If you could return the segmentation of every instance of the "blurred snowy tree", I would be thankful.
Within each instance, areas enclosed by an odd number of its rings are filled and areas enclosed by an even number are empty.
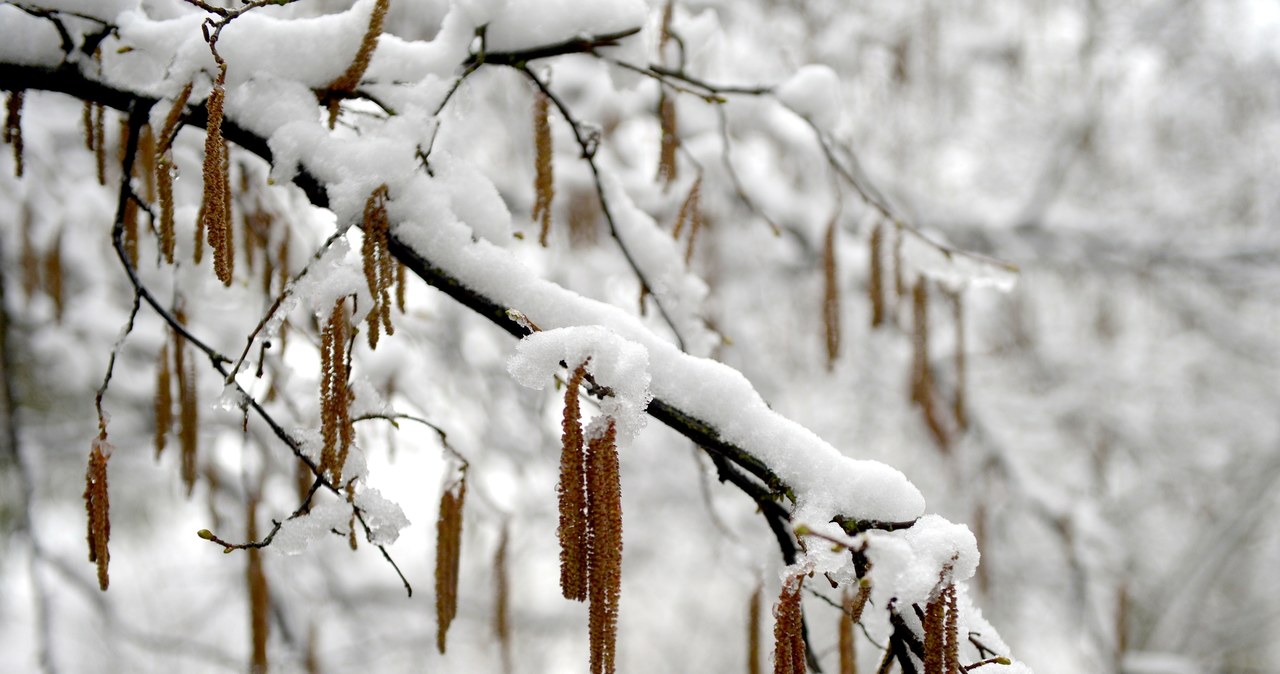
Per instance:
[[[760,671],[774,634],[775,670],[877,671],[1026,671],[1009,650],[1039,672],[1256,672],[1280,668],[1275,506],[1280,472],[1280,293],[1280,91],[1279,14],[1261,0],[895,3],[590,0],[259,0],[37,0],[0,4],[0,86],[7,94],[0,185],[3,310],[0,314],[0,575],[0,641],[6,671],[299,671],[465,669],[506,671]],[[769,621],[761,597],[779,597]]]

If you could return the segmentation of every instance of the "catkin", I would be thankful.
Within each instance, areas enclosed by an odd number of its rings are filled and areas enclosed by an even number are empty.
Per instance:
[[[842,594],[842,606],[838,626],[838,649],[840,674],[857,674],[856,650],[854,630],[855,621],[853,617],[855,597],[846,587]]]
[[[546,248],[551,224],[551,206],[554,195],[553,159],[553,149],[549,118],[550,97],[540,91],[535,98],[533,121],[535,152],[535,202],[531,218],[540,222],[539,244]]]
[[[883,325],[886,320],[883,256],[884,225],[878,222],[872,229],[869,246],[869,276],[868,287],[872,312],[871,324],[873,328]]]
[[[21,236],[21,248],[22,286],[25,302],[29,305],[37,290],[41,288],[41,258],[35,248],[32,233],[34,225],[32,211],[29,205],[24,203],[22,213]]]
[[[494,558],[494,610],[493,627],[494,635],[498,643],[504,672],[510,673],[513,669],[511,634],[509,618],[510,606],[510,593],[508,564],[509,528],[504,524],[500,532],[499,539]]]
[[[839,283],[836,246],[837,220],[833,218],[828,226],[824,241],[822,257],[824,276],[823,318],[828,370],[833,369],[840,352],[840,341],[841,329],[840,320]]]
[[[441,496],[437,526],[437,548],[435,574],[437,625],[437,647],[441,654],[446,653],[446,638],[448,629],[457,612],[457,590],[458,586],[461,537],[463,522],[463,507],[466,490],[465,475],[454,486],[445,489]]]
[[[686,266],[691,262],[696,238],[702,226],[704,219],[700,207],[701,176],[698,176],[694,181],[678,212],[672,233],[674,239],[678,239],[687,224],[689,232],[686,244],[685,259]]]
[[[587,494],[584,445],[579,402],[579,389],[586,374],[586,363],[573,370],[565,388],[562,430],[562,448],[558,497],[559,519],[558,535],[560,544],[561,580],[562,593],[565,598],[580,601],[587,600],[587,546],[588,524],[586,520]]]
[[[761,642],[760,638],[763,600],[763,585],[758,585],[750,598],[748,608],[748,628],[747,651],[748,674],[762,674],[760,663],[761,651]]]
[[[88,560],[96,564],[100,590],[106,591],[109,584],[108,568],[110,557],[108,545],[110,534],[108,476],[107,464],[114,448],[107,439],[104,425],[100,434],[92,441],[86,472],[86,485],[84,495],[88,523],[87,530]]]
[[[963,295],[961,291],[952,292],[953,310],[953,318],[955,334],[954,360],[955,378],[955,392],[953,402],[953,414],[957,425],[961,430],[968,426],[966,393],[967,385],[967,367],[965,317]]]
[[[105,108],[101,105],[95,105],[93,113],[93,134],[95,162],[97,179],[100,185],[105,186],[107,181],[106,176],[105,126]]]
[[[157,199],[159,203],[160,216],[159,239],[161,252],[166,262],[170,264],[174,262],[175,250],[173,184],[175,170],[171,148],[181,116],[193,90],[193,83],[188,83],[173,102],[155,144],[155,156],[153,161]],[[202,244],[201,239],[197,238],[196,255],[200,253]]]
[[[186,362],[185,351],[185,338],[176,330],[172,330],[174,366],[173,371],[176,376],[179,395],[179,438],[181,453],[181,475],[189,497],[192,492],[196,476],[196,470],[198,454],[198,403],[196,385],[196,372],[191,364]],[[180,324],[186,325],[185,312],[180,308],[174,311],[175,317]]]
[[[657,175],[658,180],[668,185],[677,180],[678,166],[676,153],[679,146],[678,126],[675,97],[669,94],[666,88],[662,86],[660,90],[658,107],[661,133],[659,163]]]
[[[57,233],[43,259],[43,268],[44,290],[53,303],[55,323],[61,324],[65,308],[65,301],[63,265],[61,253],[64,230],[60,228]]]
[[[801,595],[803,576],[798,575],[788,577],[783,583],[775,613],[775,625],[774,674],[804,674],[806,670],[805,647],[803,635],[803,617]]]
[[[615,670],[617,626],[621,581],[622,531],[621,491],[615,421],[608,417],[603,433],[588,441],[587,453],[588,509],[588,563],[589,629],[592,674],[612,674]]]
[[[5,143],[11,144],[15,163],[15,177],[22,178],[24,171],[23,159],[24,149],[21,122],[21,117],[25,90],[12,90],[6,100],[6,118],[4,126],[3,139]]]
[[[207,101],[208,118],[203,165],[204,188],[203,192],[201,224],[213,253],[215,275],[223,285],[230,286],[233,274],[234,256],[231,239],[231,224],[228,216],[230,192],[229,167],[227,155],[228,148],[222,133],[223,110],[225,101],[226,64],[220,64],[219,72]]]
[[[956,586],[952,584],[947,587],[943,594],[946,605],[945,636],[946,642],[944,658],[945,674],[960,674],[962,667],[959,660],[959,640],[958,627],[957,594]]]
[[[138,264],[138,246],[139,242],[138,219],[138,203],[132,195],[125,198],[123,217],[123,244],[127,258],[131,266],[136,269]]]
[[[155,429],[154,438],[155,453],[158,458],[166,446],[167,435],[172,427],[173,421],[172,404],[172,372],[170,366],[169,346],[166,342],[162,347],[158,361],[155,397],[154,402]]]
[[[377,45],[377,41],[382,32],[385,16],[389,8],[390,0],[377,0],[371,13],[368,26],[352,62],[345,72],[328,85],[330,96],[328,104],[328,122],[330,129],[334,128],[340,108],[339,103],[342,94],[354,92],[367,69]]]
[[[249,599],[252,652],[250,671],[254,674],[265,674],[269,671],[268,662],[267,646],[270,630],[270,600],[267,579],[263,568],[261,549],[251,546],[247,551],[246,580]],[[250,541],[258,540],[257,513],[257,498],[250,498],[247,504],[247,536]]]
[[[321,356],[322,360],[321,400],[322,434],[324,442],[319,468],[322,473],[328,473],[334,483],[340,483],[343,468],[351,442],[353,431],[349,408],[350,399],[347,356],[348,322],[344,299],[339,299],[335,303],[327,323],[322,332]]]
[[[386,203],[388,196],[388,186],[383,184],[372,193],[366,202],[362,226],[364,233],[362,250],[363,266],[368,288],[373,299],[373,305],[366,318],[368,327],[367,338],[371,349],[376,349],[382,329],[389,335],[394,334],[394,328],[391,322],[391,308],[390,289],[396,281],[395,262],[389,250],[389,221]]]

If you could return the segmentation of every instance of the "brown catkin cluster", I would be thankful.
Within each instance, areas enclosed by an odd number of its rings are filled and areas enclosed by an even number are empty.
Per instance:
[[[25,90],[18,89],[10,92],[6,102],[6,117],[4,126],[3,137],[4,142],[11,145],[15,163],[15,176],[21,178],[24,172],[23,157],[23,140],[21,124],[21,118]]]
[[[822,256],[824,279],[823,318],[828,370],[832,369],[839,356],[841,328],[840,322],[839,283],[836,245],[837,219],[832,219],[828,226],[824,241]]]
[[[322,331],[321,355],[322,365],[320,400],[321,407],[323,446],[319,468],[321,473],[328,473],[335,484],[341,483],[342,470],[353,439],[354,429],[350,414],[351,393],[348,386],[349,366],[347,355],[347,345],[349,329],[344,299],[339,299],[334,305],[330,317]]]
[[[961,670],[958,654],[959,650],[958,638],[958,617],[956,613],[956,590],[953,583],[944,589],[927,605],[923,621],[924,635],[924,674],[958,674]]]
[[[447,631],[457,612],[457,599],[461,538],[463,522],[463,508],[466,490],[465,474],[456,483],[443,491],[440,502],[437,526],[437,545],[435,575],[437,626],[437,646],[440,653],[445,653]]]
[[[559,525],[558,534],[560,544],[561,578],[562,593],[565,598],[580,601],[587,600],[587,523],[584,519],[587,507],[587,492],[585,471],[586,457],[580,413],[579,390],[586,375],[586,363],[573,370],[565,388],[560,477],[558,488]]]
[[[678,212],[672,232],[673,238],[678,240],[687,224],[689,231],[688,239],[686,243],[685,260],[686,265],[691,262],[696,238],[703,224],[703,216],[700,209],[701,176],[698,176],[694,181]]]
[[[366,318],[368,327],[367,338],[371,349],[376,348],[382,329],[389,336],[395,334],[391,318],[391,299],[390,290],[397,280],[396,263],[389,250],[389,220],[386,204],[388,197],[388,187],[384,183],[370,195],[365,206],[362,227],[364,232],[362,252],[364,272],[369,290],[373,300],[373,305]]]
[[[231,286],[234,268],[234,251],[232,239],[230,169],[227,143],[222,133],[222,127],[225,92],[226,64],[222,63],[207,102],[208,118],[203,166],[204,187],[200,223],[212,251],[215,274],[223,285]]]
[[[590,434],[584,433],[580,416],[579,389],[587,375],[585,362],[572,371],[566,386],[562,441],[561,471],[558,489],[560,523],[558,531],[561,547],[561,587],[565,598],[589,601],[590,666],[592,674],[611,674],[615,668],[617,619],[621,584],[622,534],[621,491],[615,420],[606,417]]]
[[[748,674],[763,674],[760,664],[761,654],[761,641],[760,637],[763,600],[763,585],[758,585],[751,596],[748,606],[748,629],[747,652]]]
[[[104,425],[99,436],[95,438],[91,446],[86,473],[86,485],[84,493],[88,524],[87,529],[88,557],[89,561],[96,564],[99,586],[102,591],[107,590],[109,583],[108,568],[110,556],[108,545],[110,533],[108,479],[107,464],[113,449],[112,445],[108,442]]]
[[[550,99],[543,91],[536,94],[533,112],[533,122],[535,153],[535,202],[531,216],[533,220],[540,222],[539,244],[546,248],[551,224],[551,206],[554,195],[553,149],[549,118]]]
[[[591,674],[613,674],[615,667],[617,622],[621,583],[622,539],[621,492],[615,421],[609,417],[603,433],[591,439],[587,447],[588,517],[588,553],[589,633],[591,648]]]
[[[246,580],[250,612],[250,624],[252,651],[250,673],[255,674],[265,674],[269,671],[267,647],[270,630],[270,602],[268,582],[263,568],[262,553],[259,548],[251,547],[247,549]],[[258,498],[249,498],[247,505],[247,536],[250,541],[258,540],[257,512]]]
[[[175,99],[167,115],[163,126],[155,143],[155,154],[152,164],[154,168],[157,197],[160,213],[159,240],[161,253],[167,263],[173,264],[175,251],[173,184],[175,168],[172,152],[172,146],[180,119],[193,90],[193,83],[188,83]],[[196,251],[201,249],[197,244]]]
[[[883,250],[884,228],[883,223],[877,223],[873,228],[870,236],[869,253],[869,276],[868,287],[872,312],[871,317],[871,324],[873,328],[883,325],[886,321],[886,316],[883,259]]]
[[[678,125],[675,97],[667,92],[667,88],[660,88],[658,111],[661,133],[659,162],[657,174],[657,179],[669,185],[677,179],[678,167],[676,154],[679,146]]]
[[[805,647],[803,632],[803,615],[801,599],[801,591],[803,583],[803,575],[794,575],[787,578],[783,583],[775,613],[775,627],[774,674],[804,674],[806,670]]]
[[[340,109],[339,103],[342,96],[354,92],[367,69],[377,45],[378,38],[382,34],[384,21],[391,0],[377,0],[371,13],[368,26],[352,62],[345,72],[328,85],[328,122],[330,129],[334,128]]]

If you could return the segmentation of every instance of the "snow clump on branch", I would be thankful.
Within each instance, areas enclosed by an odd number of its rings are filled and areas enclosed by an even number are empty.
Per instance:
[[[533,333],[520,341],[508,363],[508,371],[516,381],[527,387],[540,390],[563,367],[575,368],[583,363],[594,385],[610,391],[599,401],[602,412],[616,422],[619,435],[626,439],[634,438],[644,427],[647,419],[646,410],[651,399],[648,350],[641,345],[623,338],[607,328],[600,326],[579,326]]]

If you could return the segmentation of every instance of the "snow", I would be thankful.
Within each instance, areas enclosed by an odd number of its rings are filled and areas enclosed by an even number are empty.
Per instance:
[[[512,216],[493,183],[475,166],[444,151],[433,153],[432,162],[436,177],[443,185],[449,196],[451,208],[460,220],[470,226],[476,234],[502,246],[512,238]]]
[[[59,36],[52,22],[32,16],[12,5],[0,5],[0,60],[6,63],[34,66],[56,66],[64,57],[59,45]]]
[[[368,298],[367,282],[362,271],[351,258],[351,246],[344,237],[334,242],[318,261],[314,262],[309,272],[294,285],[293,296],[321,321],[327,320],[338,300],[349,295],[362,293]],[[367,310],[372,303],[366,299],[361,305]]]
[[[976,541],[971,531],[963,525],[952,523],[936,515],[931,514],[920,518],[915,525],[901,532],[870,531],[865,533],[867,544],[867,556],[872,564],[872,599],[879,605],[886,605],[890,599],[896,598],[899,604],[927,604],[946,583],[966,581],[976,572],[979,556]],[[949,574],[939,573],[943,569],[951,569]]]
[[[515,51],[538,46],[555,44],[578,38],[614,33],[642,27],[645,23],[647,10],[643,0],[509,0],[504,10],[489,23],[485,37],[488,51]]]
[[[369,543],[376,545],[390,545],[398,539],[401,530],[410,525],[410,522],[399,505],[387,499],[375,488],[365,486],[358,489],[354,499],[354,505],[362,511],[365,524],[369,526]]]
[[[610,330],[599,325],[555,329],[531,334],[517,344],[515,354],[508,360],[508,370],[516,381],[527,387],[540,390],[558,373],[564,369],[563,362],[571,369],[585,363],[587,372],[596,385],[608,388],[612,392],[598,402],[603,414],[616,422],[619,438],[633,439],[645,426],[647,419],[645,412],[651,399],[648,352],[640,345],[622,338]]]
[[[820,129],[828,132],[833,130],[839,121],[843,106],[840,97],[840,82],[838,76],[829,66],[818,64],[810,64],[800,68],[785,82],[777,87],[775,94],[782,103],[797,114],[809,120]]]
[[[335,531],[342,533],[347,532],[352,512],[350,504],[340,500],[327,500],[313,505],[309,513],[284,521],[268,549],[280,554],[290,556],[302,553],[314,542]]]

